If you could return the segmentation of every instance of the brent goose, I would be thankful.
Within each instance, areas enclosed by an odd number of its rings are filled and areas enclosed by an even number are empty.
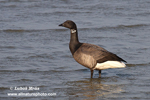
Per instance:
[[[108,51],[103,48],[96,45],[85,43],[83,43],[79,42],[78,37],[78,33],[76,24],[73,21],[69,20],[68,20],[58,26],[62,26],[70,29],[71,34],[70,34],[71,36],[69,46],[71,52],[75,60],[80,64],[90,69],[91,71],[91,79],[93,76],[93,70],[99,70],[99,77],[101,77],[101,70],[107,69],[110,68],[123,68],[127,66],[122,62],[126,62],[126,61],[119,57],[115,54],[112,53]]]

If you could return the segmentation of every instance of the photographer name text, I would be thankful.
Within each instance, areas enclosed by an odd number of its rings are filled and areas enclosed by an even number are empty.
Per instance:
[[[21,87],[23,86],[19,87],[10,87],[10,90],[17,90],[15,91],[20,90],[28,90],[32,91],[36,90],[40,90],[40,88],[38,87],[32,86],[26,87],[28,86]]]

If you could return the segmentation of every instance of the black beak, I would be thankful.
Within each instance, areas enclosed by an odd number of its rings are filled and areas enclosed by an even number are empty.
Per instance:
[[[58,25],[61,26],[63,26],[63,24]]]

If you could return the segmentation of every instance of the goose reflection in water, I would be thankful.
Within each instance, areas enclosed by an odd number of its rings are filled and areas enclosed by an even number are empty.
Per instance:
[[[68,96],[76,96],[88,100],[86,99],[92,100],[100,98],[110,98],[112,97],[117,98],[119,94],[119,93],[124,92],[123,87],[124,89],[124,85],[123,84],[104,84],[102,83],[107,83],[107,81],[111,81],[110,83],[112,83],[112,81],[115,82],[116,83],[117,81],[117,79],[115,78],[103,78],[105,79],[101,78],[101,79],[96,78],[90,79],[92,78],[88,79],[90,78],[82,80],[76,81],[72,81],[67,83],[68,86],[72,86],[69,88],[67,88],[66,92]]]

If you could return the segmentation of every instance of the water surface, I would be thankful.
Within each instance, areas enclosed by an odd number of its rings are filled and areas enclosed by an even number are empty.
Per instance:
[[[71,99],[97,100],[102,99],[109,100],[141,100],[150,99],[150,72],[149,74],[150,66],[150,45],[149,47],[150,39],[150,11],[149,13],[150,5],[149,0],[128,0],[124,1],[116,0],[92,0],[94,1],[86,0],[81,1],[65,0],[14,0],[10,1],[4,0],[0,0],[0,66],[0,100],[13,100],[20,99],[24,100],[28,99],[33,100],[46,100],[53,99],[62,100]],[[70,30],[57,26],[67,20],[72,20],[76,22],[78,28],[79,38],[80,42],[90,43],[98,45],[118,55],[127,61],[127,67],[122,69],[108,69],[102,71],[102,77],[98,79],[98,71],[94,71],[94,78],[90,79],[90,70],[76,63],[71,54],[68,46],[70,38]],[[39,97],[31,96],[8,96],[7,93],[22,93],[56,93],[56,96],[37,96]],[[41,90],[14,90],[15,87],[37,87]]]

